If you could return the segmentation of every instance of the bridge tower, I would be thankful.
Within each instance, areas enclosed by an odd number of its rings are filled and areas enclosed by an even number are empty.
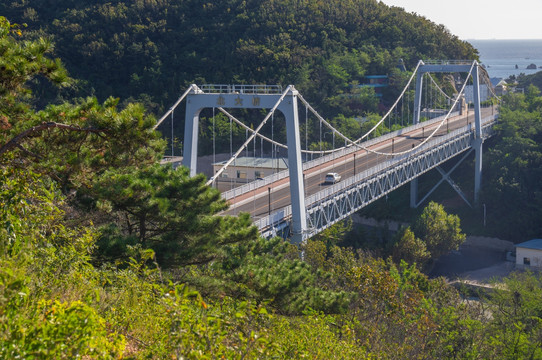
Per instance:
[[[230,108],[237,108],[276,109],[282,112],[286,120],[286,125],[292,214],[291,237],[292,242],[297,243],[302,241],[303,234],[307,229],[306,209],[305,204],[303,174],[297,100],[298,92],[293,86],[289,86],[287,91],[282,93],[279,86],[241,85],[205,85],[200,88],[193,84],[192,89],[187,96],[184,138],[184,152],[183,165],[190,169],[190,175],[194,176],[196,172],[199,123],[199,115],[202,109],[215,107]]]
[[[427,73],[445,72],[446,73],[470,73],[472,68],[474,110],[475,124],[474,138],[470,146],[475,150],[475,166],[474,199],[477,204],[481,187],[482,165],[482,143],[483,145],[482,133],[480,99],[479,64],[476,60],[471,61],[458,61],[440,61],[424,63],[423,60],[418,68],[414,104],[414,124],[418,124],[420,121],[422,90],[423,90],[423,76]],[[411,180],[410,207],[417,207],[418,189],[418,178]]]

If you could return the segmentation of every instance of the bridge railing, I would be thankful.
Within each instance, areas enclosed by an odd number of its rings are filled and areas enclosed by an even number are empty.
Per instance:
[[[280,172],[269,175],[260,180],[257,180],[227,191],[221,194],[225,200],[229,200],[246,193],[271,184],[289,176],[289,172],[287,169]],[[400,129],[366,141],[361,144],[366,148],[367,148],[383,141],[388,140],[404,133],[423,128],[424,127],[441,121],[445,115],[443,115],[426,121]],[[333,153],[303,163],[303,171],[307,170],[320,165],[333,161],[333,159],[339,158],[357,151],[361,151],[359,147],[350,144],[348,147]],[[459,115],[459,112],[451,112],[450,117]]]
[[[283,90],[281,85],[236,85],[214,84],[205,84],[198,87],[205,93],[243,94],[282,94]]]
[[[371,176],[353,184],[311,206],[307,206],[307,230],[303,234],[303,238],[308,238],[318,233],[392,191],[409,182],[414,178],[432,169],[453,157],[462,153],[472,147],[475,134],[472,126],[468,125],[466,131],[437,144],[413,156],[405,158],[401,161]],[[494,132],[493,122],[488,122],[482,126],[482,139],[492,136]],[[287,229],[286,225],[280,225]]]
[[[429,65],[471,65],[473,62],[473,60],[424,60],[424,64]]]

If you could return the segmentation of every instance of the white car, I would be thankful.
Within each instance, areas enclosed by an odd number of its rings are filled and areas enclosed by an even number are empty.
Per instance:
[[[325,179],[325,183],[328,183],[333,184],[338,182],[341,180],[341,176],[337,173],[327,173]]]

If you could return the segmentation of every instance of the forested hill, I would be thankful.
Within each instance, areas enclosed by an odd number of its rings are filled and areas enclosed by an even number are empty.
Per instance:
[[[190,83],[232,83],[295,84],[310,100],[320,102],[347,89],[348,85],[362,80],[364,74],[392,74],[401,57],[410,70],[419,59],[473,59],[478,54],[470,44],[460,40],[444,27],[421,17],[373,0],[218,0],[214,1],[186,0],[89,1],[79,0],[12,0],[0,2],[0,13],[15,23],[28,24],[25,34],[36,32],[50,36],[56,47],[55,56],[60,57],[73,77],[82,80],[78,95],[96,95],[101,100],[111,95],[126,99],[143,101],[151,110],[158,113],[171,104]]]

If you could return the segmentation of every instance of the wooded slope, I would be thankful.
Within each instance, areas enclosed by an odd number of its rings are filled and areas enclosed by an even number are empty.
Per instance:
[[[0,12],[14,23],[27,23],[28,29],[50,35],[56,45],[56,55],[61,58],[72,76],[81,80],[79,95],[95,95],[102,100],[111,95],[143,101],[157,113],[168,107],[190,83],[294,84],[310,100],[320,102],[347,89],[349,85],[362,81],[365,74],[391,74],[401,58],[411,70],[419,59],[472,59],[478,55],[472,46],[453,35],[443,26],[395,7],[389,7],[375,0],[333,0],[323,1],[279,0],[221,0],[217,1],[179,0],[96,1],[69,0],[65,1],[20,0],[0,3]]]

